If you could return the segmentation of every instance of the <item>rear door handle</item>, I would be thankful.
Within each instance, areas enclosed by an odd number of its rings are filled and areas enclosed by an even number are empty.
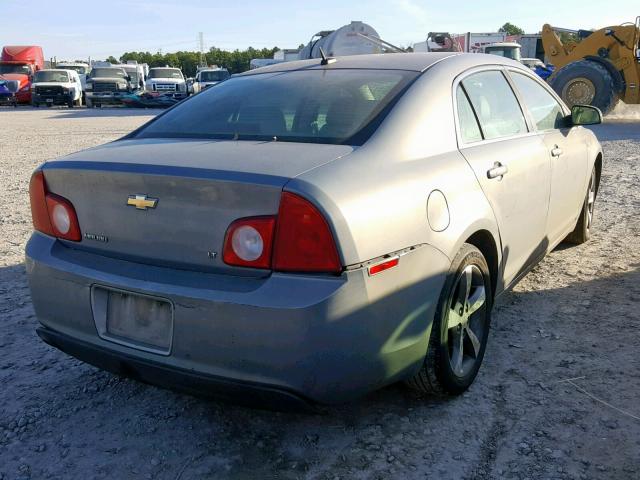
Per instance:
[[[555,145],[551,152],[552,157],[558,157],[562,155],[563,153],[562,149],[557,145]]]
[[[504,175],[508,172],[508,167],[505,165],[503,165],[499,162],[495,162],[493,168],[489,169],[487,172],[487,176],[489,179],[493,179],[498,178],[496,179],[501,180]]]

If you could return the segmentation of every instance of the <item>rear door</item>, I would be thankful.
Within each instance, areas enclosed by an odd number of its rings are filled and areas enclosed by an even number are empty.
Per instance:
[[[548,244],[546,229],[550,187],[550,162],[546,147],[541,138],[533,132],[513,91],[502,69],[496,68],[475,70],[458,79],[455,86],[458,123],[459,149],[474,171],[479,182],[493,209],[500,230],[503,258],[503,279],[506,287],[528,266],[546,252]]]
[[[587,146],[581,139],[581,134],[578,128],[566,128],[565,118],[568,113],[548,90],[535,79],[524,73],[511,70],[509,74],[521,96],[531,117],[532,122],[545,144],[551,163],[551,185],[548,224],[549,239],[553,243],[559,241],[571,230],[584,200],[588,171]]]

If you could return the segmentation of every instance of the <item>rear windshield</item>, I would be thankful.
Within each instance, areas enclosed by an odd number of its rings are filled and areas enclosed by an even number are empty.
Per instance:
[[[182,79],[183,77],[181,71],[176,69],[151,69],[149,73],[149,78],[163,78]]]
[[[35,73],[34,82],[48,82],[65,83],[69,82],[68,73],[63,71],[39,71]]]
[[[144,127],[135,135],[140,138],[198,138],[265,140],[361,145],[371,135],[389,105],[418,74],[414,72],[390,70],[313,70],[272,73],[233,77],[177,106]]]

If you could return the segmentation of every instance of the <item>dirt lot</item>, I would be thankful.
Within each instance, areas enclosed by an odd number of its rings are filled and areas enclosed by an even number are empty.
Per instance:
[[[401,386],[389,387],[355,403],[335,408],[325,415],[299,415],[252,410],[181,395],[117,377],[81,363],[40,342],[34,331],[37,322],[31,305],[23,265],[24,246],[31,229],[27,188],[31,171],[44,160],[115,139],[145,121],[153,112],[66,110],[30,110],[0,109],[0,452],[0,480],[18,478],[279,479],[386,479],[390,478],[487,479],[640,479],[640,123],[611,122],[597,128],[607,156],[596,210],[595,235],[587,245],[556,250],[497,305],[485,363],[474,386],[461,397],[444,402],[422,398]]]

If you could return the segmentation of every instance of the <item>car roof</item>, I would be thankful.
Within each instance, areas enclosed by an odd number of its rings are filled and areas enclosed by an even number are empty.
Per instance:
[[[402,53],[372,54],[358,55],[335,57],[336,61],[326,66],[320,65],[321,59],[317,58],[280,63],[259,68],[243,73],[248,74],[287,71],[318,68],[343,69],[381,69],[406,70],[419,72],[423,71],[433,64],[441,60],[456,54],[451,52],[443,53],[430,52],[432,53]]]
[[[401,70],[422,72],[438,62],[453,63],[459,61],[473,59],[477,65],[497,64],[514,66],[520,63],[507,58],[494,55],[475,53],[439,52],[430,52],[428,53],[394,53],[359,55],[336,57],[336,61],[325,66],[321,65],[321,60],[317,58],[312,59],[279,63],[247,71],[235,76],[244,76],[275,72],[282,72],[315,69],[358,69]]]

